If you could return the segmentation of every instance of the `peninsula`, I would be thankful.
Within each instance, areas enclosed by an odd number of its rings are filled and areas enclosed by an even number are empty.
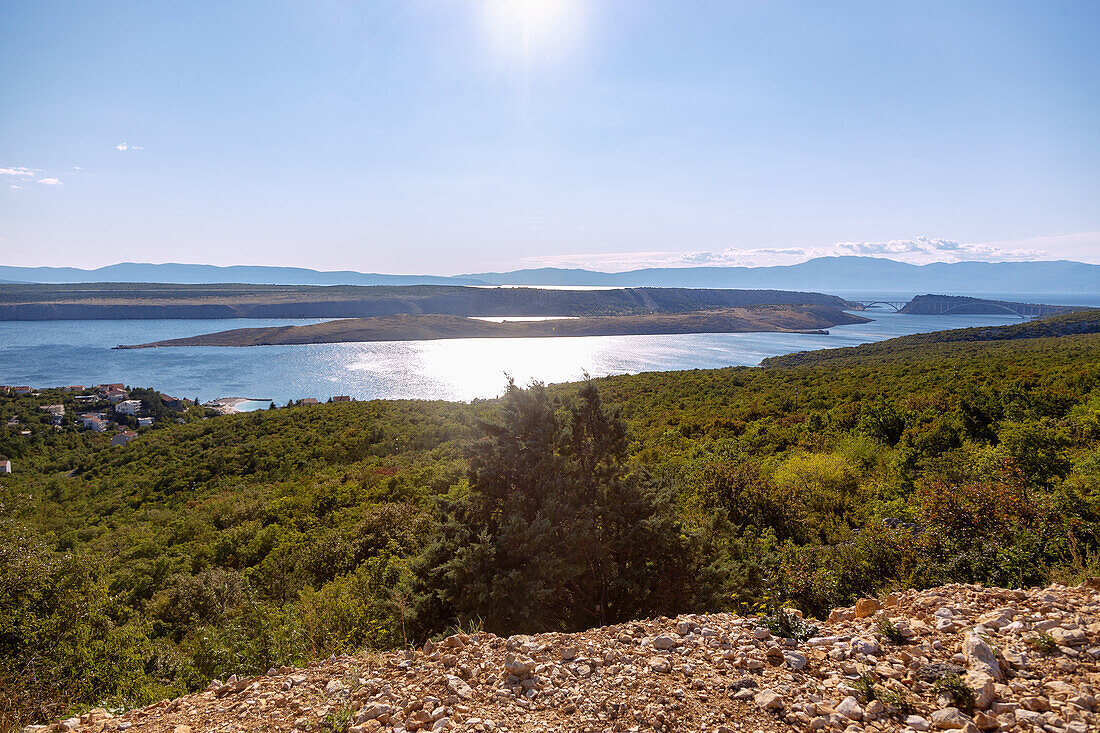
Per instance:
[[[312,325],[235,329],[196,336],[134,345],[119,345],[119,349],[182,346],[248,346],[355,342],[429,340],[467,338],[510,338],[750,332],[808,332],[843,324],[861,323],[870,320],[827,305],[758,305],[681,313],[585,317],[536,321],[498,322],[459,316],[431,314],[404,314],[337,320]]]

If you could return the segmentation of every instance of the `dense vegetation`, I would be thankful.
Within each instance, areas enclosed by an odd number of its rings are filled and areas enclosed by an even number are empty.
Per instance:
[[[190,412],[183,423],[147,431],[127,446],[111,448],[107,436],[53,429],[35,407],[59,401],[55,394],[0,398],[0,418],[21,417],[2,439],[16,472],[0,478],[0,715],[10,724],[100,702],[134,704],[204,686],[209,679],[359,648],[403,646],[450,628],[480,626],[497,631],[573,628],[639,615],[787,603],[818,616],[860,595],[953,581],[1024,585],[1097,573],[1100,525],[1100,333],[1009,340],[905,340],[825,354],[805,365],[639,374],[550,387],[510,388],[502,399],[469,404],[399,401],[304,406],[207,419]]]
[[[766,359],[763,365],[771,367],[786,367],[810,365],[822,365],[830,362],[849,363],[853,356],[862,361],[882,356],[888,359],[895,359],[901,350],[933,344],[948,343],[994,341],[1057,337],[1081,334],[1100,333],[1100,309],[1084,309],[1076,312],[1002,326],[983,326],[913,334],[881,342],[843,348],[792,353]]]

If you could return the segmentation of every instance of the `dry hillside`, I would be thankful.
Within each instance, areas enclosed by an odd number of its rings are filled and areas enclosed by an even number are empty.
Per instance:
[[[416,651],[333,658],[305,669],[270,670],[266,676],[214,682],[206,691],[112,717],[101,709],[50,726],[48,730],[198,733],[205,731],[545,731],[698,731],[729,733],[764,731],[1023,731],[1039,733],[1087,733],[1100,730],[1097,696],[1100,682],[1100,578],[1080,587],[1054,586],[1026,591],[956,585],[894,594],[881,602],[865,599],[850,609],[839,609],[805,642],[776,637],[756,619],[723,614],[645,620],[573,634],[548,633],[504,639],[485,633],[452,636]]]

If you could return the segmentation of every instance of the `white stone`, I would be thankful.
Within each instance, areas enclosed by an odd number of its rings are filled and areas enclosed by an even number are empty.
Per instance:
[[[653,640],[652,644],[654,648],[661,650],[667,650],[676,646],[676,641],[667,635],[660,635]]]
[[[905,724],[917,731],[928,731],[930,728],[930,724],[928,720],[918,715],[910,715],[905,719]]]
[[[795,652],[787,652],[783,655],[788,667],[794,670],[801,670],[806,666],[807,658],[802,654]]]
[[[970,721],[961,711],[953,707],[949,707],[934,711],[932,717],[932,725],[936,728],[942,730],[960,729],[965,727]]]
[[[467,683],[457,676],[451,675],[445,675],[447,689],[459,697],[464,700],[469,699],[473,696],[473,690]]]
[[[865,655],[874,655],[879,653],[881,648],[879,644],[873,640],[861,638],[856,638],[851,641],[851,648],[852,652]]]
[[[997,697],[993,678],[984,672],[978,671],[970,671],[966,673],[965,682],[974,692],[975,697],[974,702],[974,707],[979,710],[987,710]]]
[[[855,697],[849,695],[836,706],[835,711],[839,714],[851,720],[861,721],[863,717],[863,710]]]
[[[783,697],[773,690],[765,689],[755,694],[754,699],[756,705],[764,710],[770,711],[779,710],[784,707]]]
[[[967,633],[964,640],[964,656],[966,665],[970,670],[984,672],[996,680],[1003,679],[999,663],[992,648],[975,633]]]

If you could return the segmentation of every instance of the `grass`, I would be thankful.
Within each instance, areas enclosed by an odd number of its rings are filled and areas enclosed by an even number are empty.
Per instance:
[[[932,691],[936,694],[944,694],[950,697],[953,705],[969,715],[972,711],[975,699],[974,692],[963,680],[958,674],[947,674],[933,684]]]
[[[796,614],[780,609],[773,615],[763,617],[762,621],[772,634],[784,638],[788,638],[803,642],[818,635],[820,629],[815,625],[810,624]]]
[[[879,698],[878,693],[874,685],[874,677],[869,673],[865,672],[856,680],[852,684],[862,702],[867,703]]]
[[[338,733],[345,733],[350,726],[354,716],[354,712],[349,704],[344,704],[337,710],[327,715],[321,723],[321,727]]]
[[[876,629],[878,633],[884,637],[891,643],[897,645],[904,645],[908,644],[908,639],[901,633],[893,622],[883,614],[878,620],[876,624]]]
[[[1057,651],[1058,645],[1054,638],[1050,634],[1045,631],[1041,631],[1035,636],[1024,641],[1043,654],[1051,654]]]
[[[887,710],[887,714],[891,717],[899,720],[905,716],[913,714],[916,709],[911,700],[903,694],[886,688],[880,689],[875,686],[875,679],[872,673],[864,672],[852,685],[861,701],[865,704],[875,700],[879,701]]]
[[[480,615],[469,618],[464,618],[457,620],[455,624],[447,629],[440,637],[440,639],[459,634],[471,636],[480,633],[484,630],[484,620]]]
[[[355,693],[360,687],[360,671],[358,667],[353,667],[343,674],[342,680],[348,691],[348,700],[339,706],[339,708],[328,714],[321,722],[321,727],[336,733],[345,733],[353,722],[356,710],[352,705],[351,700]]]
[[[901,693],[886,689],[877,693],[877,699],[887,708],[888,713],[891,717],[899,720],[916,712],[916,708],[912,702],[908,697]]]

